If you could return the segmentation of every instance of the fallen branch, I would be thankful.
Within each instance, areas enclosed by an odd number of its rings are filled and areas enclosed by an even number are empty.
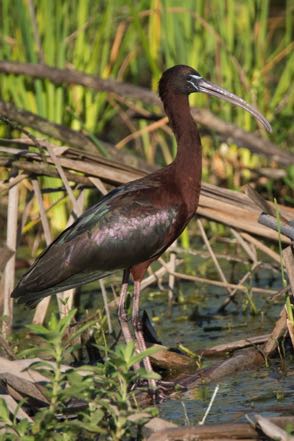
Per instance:
[[[210,441],[214,440],[223,441],[229,441],[242,440],[246,441],[255,440],[261,440],[265,438],[260,436],[260,431],[255,427],[248,423],[239,424],[235,423],[228,423],[224,424],[218,424],[198,426],[173,428],[164,429],[154,433],[145,440],[148,441],[197,441]],[[267,419],[272,423],[286,430],[289,425],[294,425],[294,417],[273,417]],[[152,420],[148,423],[148,427],[152,427]],[[294,438],[289,435],[288,440],[290,441]],[[261,419],[257,417],[257,422],[260,423]]]
[[[238,290],[243,292],[247,292],[248,291],[248,287],[244,286],[245,285],[239,284],[225,283],[220,281],[214,280],[209,279],[196,276],[193,276],[177,272],[171,273],[180,279],[197,282],[204,284],[212,285],[217,286],[224,288],[230,288]],[[252,292],[267,294],[272,294],[277,291],[274,291],[276,290],[255,287],[251,287]]]
[[[191,372],[191,369],[196,367],[195,360],[187,356],[180,353],[169,350],[165,347],[160,345],[154,345],[152,346],[158,348],[158,351],[156,352],[150,357],[154,366],[163,369],[175,371],[179,371],[183,372],[183,371],[187,370]]]
[[[249,346],[255,346],[259,344],[267,342],[271,334],[259,335],[261,336],[250,337],[243,339],[235,341],[214,346],[208,349],[197,350],[197,354],[205,356],[212,356],[219,355],[237,350],[245,348]]]
[[[196,373],[188,375],[181,375],[176,378],[175,382],[186,388],[192,389],[201,384],[207,384],[211,382],[216,382],[225,377],[234,375],[234,374],[254,368],[263,364],[264,362],[264,358],[258,350],[254,349],[242,349],[239,353],[224,361],[210,368],[199,369]]]
[[[46,119],[28,111],[17,108],[12,104],[4,102],[0,100],[0,114],[4,115],[10,119],[25,127],[29,127],[49,136],[55,138],[86,151],[93,152],[94,154],[98,150],[91,140],[81,133],[70,129],[60,124],[50,122]]]
[[[200,216],[219,222],[244,231],[266,237],[268,239],[279,240],[279,234],[258,223],[259,209],[245,194],[235,191],[225,189],[206,183],[202,183],[199,205],[197,212]],[[70,147],[55,147],[55,153],[58,157],[68,179],[75,182],[90,186],[94,185],[87,177],[98,178],[104,183],[114,185],[122,184],[147,175],[144,170],[129,166],[122,161],[118,161],[105,158],[97,154],[86,153]],[[57,176],[56,168],[52,166],[53,162],[50,157],[46,157],[48,164],[43,164],[41,154],[23,154],[21,141],[17,140],[19,148],[13,148],[12,154],[6,151],[0,157],[0,165],[17,168],[21,171],[30,172],[41,175]],[[282,216],[289,219],[294,218],[294,208],[279,205],[279,209]],[[287,244],[291,241],[285,236],[281,234],[281,240]],[[44,141],[37,142],[46,149],[48,143]],[[13,146],[13,141],[4,141]],[[28,141],[23,141],[24,146],[28,146]],[[17,156],[22,153],[22,160]]]
[[[71,69],[61,69],[55,68],[42,64],[33,64],[4,61],[0,61],[0,72],[7,74],[26,75],[36,78],[44,78],[48,79],[56,84],[78,84],[99,91],[110,92],[121,96],[143,101],[146,104],[152,104],[159,105],[160,101],[156,94],[147,89],[126,83],[116,81],[111,79],[105,80],[101,79],[96,76],[90,75]],[[209,111],[205,109],[193,109],[192,114],[196,121],[218,132],[227,138],[229,137],[235,140],[239,144],[248,148],[252,151],[259,153],[271,158],[280,164],[287,165],[294,162],[294,156],[290,153],[279,149],[276,145],[253,134],[245,131],[231,124],[224,122]]]
[[[294,441],[294,437],[290,436],[287,432],[272,421],[268,418],[266,418],[261,415],[255,415],[255,418],[260,429],[269,437],[274,440],[283,441],[291,441],[291,437],[293,441]]]
[[[280,231],[282,234],[288,237],[292,240],[294,241],[294,226],[287,224],[283,222],[283,223],[279,221],[274,217],[271,215],[265,213],[261,213],[259,218],[258,220],[261,224],[278,232]]]

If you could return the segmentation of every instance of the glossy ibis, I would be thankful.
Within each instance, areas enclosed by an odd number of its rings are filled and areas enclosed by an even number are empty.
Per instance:
[[[270,124],[256,109],[237,96],[206,80],[193,68],[181,64],[164,71],[159,83],[159,94],[173,131],[177,141],[178,149],[175,160],[169,165],[145,177],[114,189],[88,210],[73,224],[62,233],[40,256],[22,278],[13,292],[11,297],[18,298],[20,302],[33,306],[42,298],[86,283],[106,276],[117,270],[124,270],[118,313],[123,335],[127,342],[132,340],[132,334],[128,324],[125,303],[130,272],[134,281],[132,321],[138,351],[142,351],[146,348],[142,332],[142,327],[139,313],[140,285],[147,267],[164,252],[182,232],[193,216],[198,204],[201,181],[201,143],[197,127],[190,113],[188,98],[190,93],[201,92],[221,98],[250,112],[267,130],[271,131]],[[152,371],[150,360],[146,357],[144,361],[145,369]]]

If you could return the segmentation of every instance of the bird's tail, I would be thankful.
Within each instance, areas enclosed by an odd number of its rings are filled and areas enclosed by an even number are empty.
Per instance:
[[[52,287],[44,289],[39,290],[36,288],[33,290],[28,288],[25,283],[20,282],[16,287],[12,293],[11,297],[16,299],[17,303],[21,303],[32,308],[38,304],[40,300],[48,296],[83,285],[83,284],[97,280],[107,276],[111,274],[111,272],[94,271],[92,272],[75,274]]]

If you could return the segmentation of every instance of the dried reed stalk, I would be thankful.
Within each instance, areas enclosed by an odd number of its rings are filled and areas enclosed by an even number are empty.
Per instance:
[[[274,240],[279,240],[279,234],[263,226],[258,223],[259,209],[246,195],[239,192],[225,189],[204,183],[202,183],[199,205],[197,213],[202,216],[215,221],[220,222],[242,231],[259,235]],[[81,152],[72,148],[62,149],[62,153],[58,156],[60,163],[68,178],[74,182],[81,183],[91,186],[92,184],[88,177],[95,178],[99,178],[104,184],[109,183],[113,185],[119,185],[141,177],[146,174],[143,170],[139,170],[117,161],[104,158],[96,154],[83,153],[81,158]],[[56,170],[49,164],[54,164],[51,158],[47,158],[48,165],[42,164],[42,159],[35,154],[34,161],[30,160],[14,160],[13,155],[9,155],[6,159],[0,157],[0,164],[9,167],[15,167],[28,173],[30,171],[33,173],[57,176]],[[289,219],[294,218],[294,209],[289,207],[279,206],[280,214]],[[282,234],[281,239],[285,244],[291,241]],[[40,144],[46,146],[46,142],[44,143],[40,142]],[[80,175],[82,172],[84,176]]]
[[[199,220],[201,219],[197,219],[197,224],[205,244],[210,254],[212,260],[222,281],[223,281],[226,286],[225,288],[231,296],[232,290],[227,285],[228,283],[219,263],[214,253],[207,236],[201,221]]]
[[[44,235],[47,246],[49,246],[52,241],[51,231],[43,202],[41,191],[38,181],[35,179],[33,179],[32,182],[33,189],[39,206],[40,216],[41,221],[44,233]],[[50,301],[50,297],[45,297],[39,303],[36,308],[33,319],[33,323],[38,324],[43,324],[49,305]]]
[[[181,279],[190,281],[199,282],[203,284],[213,285],[216,286],[224,288],[229,288],[236,289],[240,291],[247,292],[249,288],[245,286],[240,283],[241,284],[238,284],[226,283],[201,277],[188,275],[182,273],[174,272],[173,274],[177,277]],[[267,289],[255,287],[251,287],[252,292],[267,294],[272,294],[276,293],[276,291],[271,289]]]
[[[222,305],[218,308],[217,312],[219,313],[224,311],[231,301],[233,301],[235,297],[238,292],[238,288],[236,287],[235,289],[230,292],[230,294],[225,300]],[[261,264],[261,262],[257,262],[253,264],[250,270],[243,276],[239,282],[240,285],[243,285],[246,281]]]
[[[269,337],[262,350],[263,353],[266,357],[273,353],[276,349],[278,347],[279,341],[286,334],[287,330],[287,315],[284,305],[281,311],[279,319],[276,322],[272,332],[271,333]]]
[[[279,254],[274,251],[266,245],[260,241],[249,234],[247,233],[240,233],[241,237],[246,240],[246,241],[251,243],[257,248],[261,251],[268,256],[277,263],[280,264],[280,258]]]
[[[230,230],[233,235],[239,243],[243,249],[252,261],[253,262],[255,263],[257,259],[256,258],[256,252],[255,254],[249,245],[244,239],[240,233],[233,228],[230,228]]]
[[[2,326],[2,330],[4,337],[8,336],[11,330],[13,318],[13,303],[10,295],[14,287],[15,277],[15,254],[17,243],[17,234],[18,212],[19,186],[15,185],[9,190],[7,220],[7,239],[6,241],[7,247],[11,249],[14,253],[11,258],[7,262],[4,272],[3,295],[3,315],[5,319]]]
[[[68,314],[68,312],[72,309],[73,305],[75,289],[73,288],[68,290],[67,290],[58,294],[57,297],[58,304],[60,316],[62,317]],[[75,203],[74,209],[75,211],[75,216],[74,217],[72,213],[70,216],[67,225],[67,227],[71,225],[74,221],[75,217],[81,215],[83,210],[84,200],[84,192],[81,192],[81,193]]]
[[[171,273],[169,274],[168,281],[168,307],[171,308],[173,301],[174,297],[175,277],[172,273],[176,271],[176,254],[174,251],[175,245],[176,247],[176,241],[170,248],[170,255],[169,266],[171,270]]]

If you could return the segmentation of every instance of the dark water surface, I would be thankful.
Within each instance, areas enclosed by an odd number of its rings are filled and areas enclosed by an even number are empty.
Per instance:
[[[262,335],[271,332],[282,308],[282,303],[274,304],[269,301],[269,294],[252,294],[251,300],[256,310],[254,315],[248,304],[245,294],[238,294],[238,304],[229,307],[226,314],[216,314],[217,309],[223,302],[227,295],[225,290],[211,286],[199,289],[192,283],[182,282],[178,287],[184,294],[184,304],[174,304],[171,318],[167,315],[166,297],[161,294],[149,294],[144,305],[151,316],[155,316],[155,325],[158,336],[164,345],[174,347],[181,344],[194,351],[252,336]],[[245,414],[261,413],[265,416],[294,415],[294,356],[289,344],[286,359],[281,360],[278,356],[273,360],[269,360],[269,366],[251,370],[243,371],[239,374],[224,378],[219,381],[219,389],[206,423],[213,423],[239,421],[245,421]],[[176,399],[170,399],[160,404],[160,416],[181,425],[186,424],[197,424],[203,416],[216,386],[216,382],[208,385],[202,385],[183,393]],[[252,286],[280,288],[280,278],[275,276],[267,269],[261,269],[258,273],[258,280],[253,281]],[[220,358],[204,358],[202,367],[212,366],[225,359],[225,354]]]
[[[241,293],[237,296],[238,303],[230,305],[225,313],[220,314],[216,312],[227,296],[227,292],[221,288],[189,282],[177,282],[175,291],[178,301],[174,304],[171,315],[167,307],[167,291],[161,291],[156,287],[145,289],[142,294],[141,310],[145,309],[152,320],[160,341],[166,346],[174,348],[181,344],[193,351],[202,349],[252,336],[262,335],[271,332],[283,306],[283,298],[276,303],[271,302],[268,294],[252,294],[249,289],[247,294]],[[219,390],[207,420],[208,423],[213,423],[245,420],[245,414],[261,413],[265,415],[294,415],[294,360],[293,353],[288,345],[286,358],[281,360],[278,356],[269,362],[269,366],[242,372],[219,381]],[[215,388],[216,384],[198,386],[160,404],[160,416],[180,424],[197,424],[202,418]],[[252,286],[276,289],[282,287],[279,272],[266,268],[261,268],[252,282]],[[195,274],[194,268],[201,271],[201,276],[219,280],[211,263],[207,262],[203,268],[198,258],[192,258],[180,271]],[[101,296],[92,292],[92,284],[81,297],[81,309],[94,309],[101,304]],[[23,328],[25,316],[28,323],[32,320],[32,314],[18,315],[16,309],[15,328]],[[239,263],[233,278],[236,284],[247,270],[245,265]],[[222,358],[206,358],[202,360],[202,367],[212,366],[227,357],[223,354]],[[108,288],[109,298],[113,297]]]

